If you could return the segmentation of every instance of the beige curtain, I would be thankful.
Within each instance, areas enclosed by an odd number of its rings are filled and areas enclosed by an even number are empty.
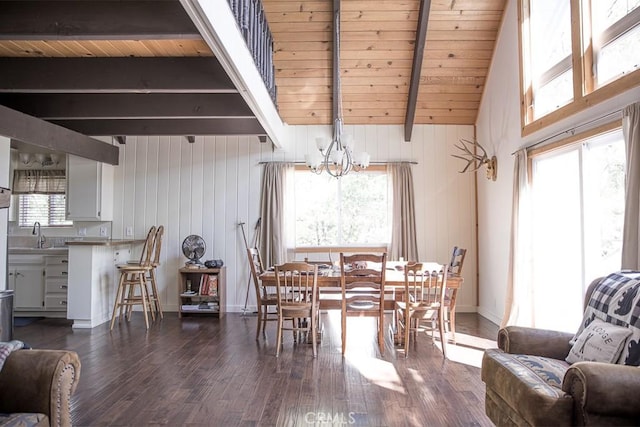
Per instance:
[[[625,140],[626,150],[626,168],[625,211],[622,248],[622,268],[636,270],[640,269],[640,253],[639,249],[640,237],[640,103],[636,103],[626,107],[623,111],[623,132]]]
[[[13,194],[65,194],[66,190],[66,183],[65,170],[14,170],[13,185],[12,190]]]
[[[293,164],[289,163],[283,163],[271,162],[264,165],[262,183],[260,210],[261,219],[260,246],[261,253],[265,267],[269,267],[286,261],[285,215],[285,197],[287,176],[289,170],[293,169]]]
[[[390,163],[387,167],[387,169],[392,181],[393,202],[392,213],[392,233],[389,260],[399,260],[400,256],[407,260],[419,260],[417,248],[415,204],[415,199],[411,165],[408,163]]]
[[[502,320],[501,327],[508,325],[534,326],[532,300],[531,267],[532,263],[530,199],[530,193],[528,173],[528,158],[526,148],[516,152],[516,157],[514,169],[511,233],[508,276],[504,315]]]

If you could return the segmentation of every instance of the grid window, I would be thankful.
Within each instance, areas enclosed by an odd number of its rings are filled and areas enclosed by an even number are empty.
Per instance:
[[[19,194],[18,209],[19,226],[31,226],[37,221],[43,226],[69,226],[74,223],[66,219],[66,212],[65,195],[61,194]]]
[[[521,51],[523,135],[527,135],[600,102],[611,98],[640,83],[640,26],[640,0],[519,0],[519,7]]]

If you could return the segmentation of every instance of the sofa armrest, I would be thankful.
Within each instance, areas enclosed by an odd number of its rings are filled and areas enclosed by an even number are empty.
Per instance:
[[[637,402],[640,395],[640,369],[635,366],[631,366],[593,362],[577,362],[568,369],[565,375],[562,386],[563,391],[572,395],[574,399],[574,414],[580,419],[574,420],[579,425],[586,425],[595,419],[606,420],[640,420],[640,407]]]
[[[498,335],[498,345],[500,349],[507,353],[516,354],[526,354],[547,357],[562,360],[566,358],[571,348],[569,341],[573,338],[573,334],[562,332],[547,330],[515,326],[508,326],[499,330]]]
[[[0,373],[0,412],[9,413],[23,412],[42,413],[48,416],[52,426],[66,426],[71,425],[70,412],[70,398],[77,386],[80,373],[80,362],[76,352],[57,350],[20,350],[10,353]]]

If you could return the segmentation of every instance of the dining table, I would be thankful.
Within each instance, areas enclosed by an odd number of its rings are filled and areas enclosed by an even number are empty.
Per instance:
[[[321,310],[341,309],[341,276],[340,269],[328,264],[318,263],[318,272],[319,306]],[[404,293],[404,278],[403,263],[399,262],[388,262],[385,271],[385,295],[390,295],[393,297],[385,298],[385,310],[393,311],[394,307],[395,301],[400,300]],[[450,273],[447,277],[447,288],[451,290],[450,299],[450,312],[454,317],[457,295],[458,291],[462,285],[464,279],[459,275]],[[276,287],[276,278],[273,269],[268,269],[259,276],[264,286],[271,287]],[[442,265],[434,262],[423,262],[426,271],[438,271]]]

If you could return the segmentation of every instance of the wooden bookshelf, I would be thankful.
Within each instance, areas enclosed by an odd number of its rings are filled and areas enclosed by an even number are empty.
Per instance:
[[[219,318],[223,316],[226,310],[226,300],[225,296],[226,292],[226,267],[216,268],[190,268],[184,267],[179,269],[180,279],[178,292],[179,304],[179,317],[181,318],[185,315],[208,315]]]

